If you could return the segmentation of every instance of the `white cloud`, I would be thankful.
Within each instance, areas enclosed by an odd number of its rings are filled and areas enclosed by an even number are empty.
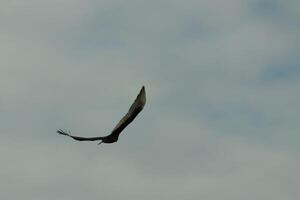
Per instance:
[[[297,115],[299,111],[298,72],[292,68],[293,79],[287,75],[278,80],[264,80],[264,74],[272,71],[274,63],[279,67],[297,63],[298,52],[297,37],[300,30],[295,25],[298,14],[296,1],[279,2],[277,12],[283,12],[275,18],[265,15],[254,16],[250,1],[160,1],[148,2],[126,1],[0,1],[0,53],[2,57],[0,61],[0,112],[1,130],[0,153],[1,162],[0,199],[81,199],[85,198],[126,199],[271,199],[298,199],[298,149],[299,143]],[[127,128],[116,145],[104,145],[99,147],[92,143],[78,143],[55,134],[56,128],[66,128],[79,135],[106,135],[124,114],[142,84],[146,85],[148,100],[145,109],[135,122]]]

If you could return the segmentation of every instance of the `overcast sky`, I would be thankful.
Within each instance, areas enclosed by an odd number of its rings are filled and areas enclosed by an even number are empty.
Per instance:
[[[84,199],[127,200],[153,199],[190,200],[202,199],[209,200],[298,200],[300,195],[300,128],[299,124],[300,102],[300,0],[147,0],[0,0],[0,200],[80,200]],[[56,129],[64,129],[81,136],[96,136],[107,135],[126,112],[142,86],[146,87],[147,103],[141,114],[120,136],[118,143],[98,146],[92,142],[78,142],[57,134]]]

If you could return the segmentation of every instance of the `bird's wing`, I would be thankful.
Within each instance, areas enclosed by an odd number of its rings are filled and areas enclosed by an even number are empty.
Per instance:
[[[126,126],[132,122],[139,113],[140,113],[144,106],[146,102],[146,96],[145,87],[143,86],[135,100],[124,117],[120,120],[113,130],[110,135],[115,135],[113,134],[119,135]]]
[[[58,133],[62,135],[68,136],[74,139],[74,140],[83,141],[92,141],[101,140],[104,138],[102,137],[80,137],[71,135],[60,129],[61,130],[57,130],[57,134]]]
[[[139,93],[134,102],[129,109],[129,110],[126,115],[122,118],[113,130],[110,135],[103,137],[82,137],[74,136],[62,130],[57,130],[57,134],[58,133],[62,135],[68,136],[74,139],[74,140],[83,141],[91,141],[102,140],[107,137],[112,136],[118,136],[126,126],[134,120],[134,119],[143,108],[146,102],[146,97],[145,90],[144,86],[143,86]]]

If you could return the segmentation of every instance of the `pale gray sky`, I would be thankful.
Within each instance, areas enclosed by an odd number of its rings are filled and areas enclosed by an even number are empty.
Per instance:
[[[300,2],[296,0],[154,0],[150,1],[126,0],[63,0],[0,0],[0,163],[0,199],[11,200],[80,200],[85,199],[128,200],[181,199],[230,200],[297,200],[300,195],[300,148],[300,129],[299,124],[300,100]],[[148,100],[144,110],[124,132],[116,144],[99,146],[90,142],[77,142],[56,134],[56,129],[62,128],[82,136],[98,136],[108,134],[129,107],[142,85],[145,85]]]

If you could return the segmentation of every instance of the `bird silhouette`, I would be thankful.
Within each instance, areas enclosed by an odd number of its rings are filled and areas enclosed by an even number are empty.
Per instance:
[[[99,140],[101,141],[98,145],[102,143],[112,143],[117,142],[120,134],[136,117],[142,110],[146,102],[146,96],[145,87],[143,86],[140,91],[138,95],[126,114],[125,115],[118,123],[109,135],[101,137],[82,137],[74,136],[60,129],[56,132],[62,135],[68,136],[74,139],[74,140],[83,141],[95,141]]]

